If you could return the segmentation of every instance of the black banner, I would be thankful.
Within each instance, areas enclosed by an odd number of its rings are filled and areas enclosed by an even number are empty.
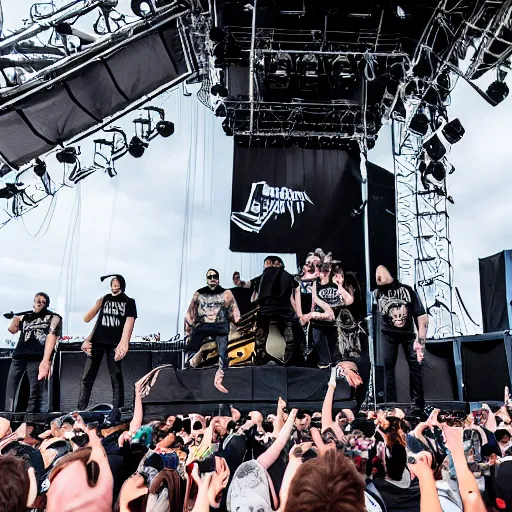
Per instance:
[[[240,252],[295,253],[302,255],[317,247],[329,250],[340,243],[339,237],[353,224],[361,205],[361,184],[359,162],[343,151],[288,148],[248,148],[235,146],[232,197],[230,250]]]

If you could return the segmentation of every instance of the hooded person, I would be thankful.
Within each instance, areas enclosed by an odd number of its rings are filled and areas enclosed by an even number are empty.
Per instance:
[[[87,408],[94,383],[104,354],[106,356],[113,392],[113,406],[117,409],[124,405],[124,381],[122,371],[122,360],[127,354],[137,314],[136,301],[125,294],[126,282],[123,276],[116,274],[101,276],[101,281],[110,278],[110,292],[99,298],[91,309],[84,315],[84,321],[89,322],[98,315],[97,321],[91,333],[83,344],[81,349],[88,355],[84,368],[80,385],[80,395],[77,407],[79,411]]]
[[[19,340],[13,354],[6,385],[6,398],[5,403],[7,411],[16,411],[17,394],[23,377],[26,372],[29,381],[30,389],[30,394],[27,407],[27,413],[48,413],[48,397],[46,381],[50,377],[51,359],[55,346],[62,333],[62,317],[50,310],[50,298],[46,293],[40,292],[35,295],[34,299],[33,310],[25,314],[14,316],[8,329],[11,334],[20,333]]]
[[[252,299],[258,307],[257,334],[255,338],[256,350],[255,358],[257,364],[265,364],[268,359],[266,348],[271,323],[275,322],[284,338],[285,343],[284,366],[304,366],[304,359],[301,352],[301,348],[304,344],[304,334],[292,304],[294,290],[298,285],[293,276],[286,271],[283,260],[277,256],[270,255],[265,258],[263,274],[249,281],[245,282],[240,280],[239,273],[234,274],[238,276],[234,281],[235,286],[253,289],[253,295]]]

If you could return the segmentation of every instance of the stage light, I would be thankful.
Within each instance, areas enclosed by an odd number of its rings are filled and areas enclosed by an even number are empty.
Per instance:
[[[155,9],[152,0],[131,0],[131,9],[134,14],[139,17],[143,18],[155,12]]]
[[[367,149],[370,150],[374,148],[376,143],[376,138],[367,137]]]
[[[272,89],[283,89],[288,88],[293,69],[293,64],[292,57],[287,53],[280,52],[271,58],[268,72],[269,84]]]
[[[423,100],[426,104],[431,106],[436,107],[439,105],[440,101],[440,97],[439,93],[436,88],[431,86],[426,91],[423,96]]]
[[[495,106],[502,102],[509,94],[509,88],[505,82],[497,80],[490,84],[486,92],[489,97],[493,102],[492,106]]]
[[[215,96],[226,97],[230,94],[229,93],[228,89],[220,84],[216,84],[211,87],[211,94]]]
[[[220,104],[216,110],[215,112],[215,116],[225,118],[227,115],[227,111],[225,106],[224,103],[220,103]]]
[[[175,128],[174,123],[167,121],[161,120],[163,121],[159,121],[156,125],[156,129],[159,135],[165,138],[169,137],[174,134]]]
[[[218,43],[224,40],[225,36],[225,34],[224,30],[218,27],[212,27],[209,33],[210,40],[216,43]]]
[[[449,72],[442,72],[437,78],[437,84],[440,97],[443,102],[446,100],[450,93],[451,86],[451,82]]]
[[[139,158],[143,156],[145,150],[149,145],[147,142],[143,142],[138,136],[134,136],[131,140],[128,147],[128,151],[131,156],[135,158]]]
[[[303,77],[307,79],[317,79],[319,75],[319,62],[318,57],[314,54],[307,54],[297,57],[297,72]]]
[[[427,167],[425,174],[427,175],[431,175],[436,181],[441,182],[446,178],[446,167],[443,161],[438,161],[436,162],[432,161]]]
[[[34,173],[40,178],[41,178],[46,174],[47,170],[46,162],[45,164],[40,158],[35,158],[35,163],[33,169]]]
[[[429,124],[429,119],[425,114],[421,113],[416,113],[412,118],[409,127],[410,131],[415,134],[419,136],[424,136],[428,132]]]
[[[332,77],[336,79],[343,79],[350,78],[354,76],[354,74],[351,63],[347,55],[339,55],[332,61],[331,73]]]
[[[79,153],[75,147],[68,147],[56,153],[56,158],[59,163],[66,164],[73,164],[77,161],[77,156]]]
[[[75,36],[80,40],[80,44],[85,46],[96,42],[97,38],[94,36],[79,30],[74,27],[68,23],[60,22],[55,28],[57,33],[62,36]]]
[[[450,144],[454,144],[459,141],[464,136],[465,130],[460,122],[461,121],[457,118],[451,121],[445,125],[442,129],[442,133],[445,138]]]
[[[446,148],[441,141],[437,135],[438,134],[434,134],[431,138],[424,142],[423,147],[427,153],[430,158],[435,161],[439,161],[445,156],[446,152]]]

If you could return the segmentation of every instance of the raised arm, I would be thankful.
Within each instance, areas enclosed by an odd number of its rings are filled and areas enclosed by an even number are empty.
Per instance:
[[[100,311],[103,300],[104,297],[100,297],[95,303],[91,309],[84,315],[84,320],[87,324],[88,323],[93,319],[94,319],[99,312]]]
[[[416,324],[418,331],[418,341],[424,345],[426,341],[429,321],[428,314],[424,314],[416,318]]]
[[[252,281],[242,281],[240,277],[240,273],[238,272],[234,272],[233,277],[233,282],[236,287],[240,287],[248,289],[252,287]]]
[[[267,470],[277,459],[288,442],[291,436],[298,410],[294,408],[290,413],[286,422],[272,445],[262,454],[258,457],[257,461]]]

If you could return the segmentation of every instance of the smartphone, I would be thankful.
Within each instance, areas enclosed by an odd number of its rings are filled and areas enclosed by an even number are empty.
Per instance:
[[[303,463],[304,462],[305,462],[312,459],[317,457],[317,452],[312,448],[310,448],[310,449],[303,453],[301,457]]]
[[[211,473],[216,471],[216,461],[214,456],[211,456],[207,458],[200,461],[198,461],[198,465],[199,473],[202,475],[207,473]]]

